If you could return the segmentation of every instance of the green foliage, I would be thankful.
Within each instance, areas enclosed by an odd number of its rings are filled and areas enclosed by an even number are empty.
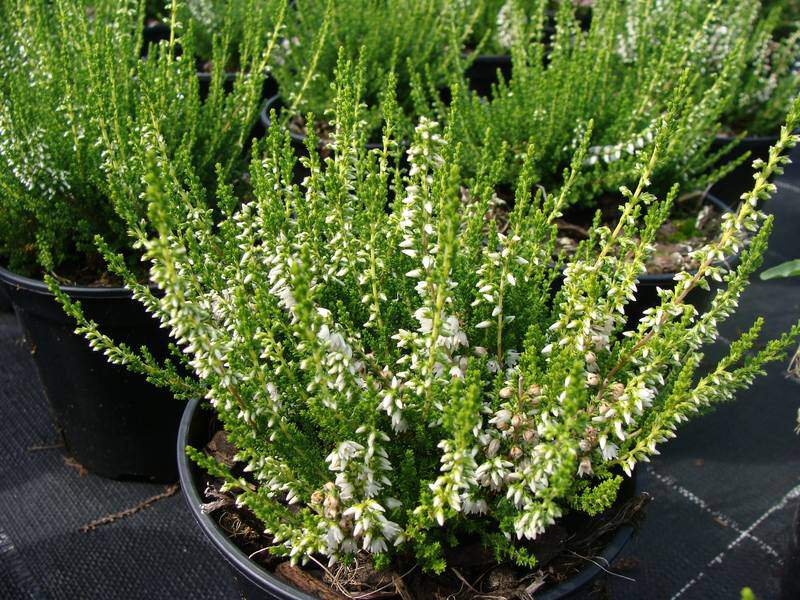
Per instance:
[[[263,42],[261,3],[253,0],[248,24],[237,45],[243,68],[231,94],[224,94],[222,68],[214,70],[208,99],[200,98],[194,60],[194,38],[190,27],[185,30],[176,18],[181,6],[173,1],[172,39],[150,50],[148,59],[140,59],[144,13],[142,3],[105,0],[23,0],[3,3],[2,14],[9,27],[2,29],[0,63],[4,75],[0,87],[0,252],[4,265],[29,276],[50,271],[67,278],[95,281],[106,271],[94,244],[94,234],[101,234],[112,252],[124,254],[130,264],[137,264],[137,253],[131,250],[126,221],[144,217],[142,164],[134,158],[145,131],[157,120],[164,150],[177,170],[191,168],[205,186],[214,189],[216,164],[221,163],[222,174],[229,179],[243,171],[245,142],[256,119],[263,72],[272,46]],[[226,65],[228,29],[214,48],[214,64]],[[184,50],[178,57],[177,46]]]
[[[577,486],[575,495],[570,501],[572,507],[593,516],[600,514],[608,509],[612,507],[617,498],[618,491],[623,481],[622,476],[615,476],[603,480],[593,486],[588,480],[581,480]]]
[[[371,125],[369,133],[380,133],[381,92],[385,89],[390,72],[395,75],[398,97],[407,114],[411,115],[413,106],[410,100],[412,80],[419,78],[436,91],[448,82],[452,73],[460,73],[469,63],[471,53],[480,48],[480,40],[473,40],[476,24],[486,12],[491,0],[297,0],[287,19],[286,36],[272,73],[278,81],[282,98],[290,112],[304,116],[311,111],[320,119],[326,119],[334,99],[334,71],[340,54],[354,63],[360,58],[364,68],[365,102],[372,108],[363,114]]]
[[[736,212],[724,217],[720,238],[695,251],[696,271],[677,274],[675,288],[660,291],[660,303],[624,334],[626,305],[633,298],[656,232],[668,213],[676,192],[659,201],[646,188],[676,130],[667,123],[655,127],[653,150],[639,165],[632,190],[624,186],[619,226],[598,227],[564,268],[561,289],[553,293],[556,225],[586,156],[586,143],[579,145],[559,194],[534,193],[535,150],[529,147],[517,184],[516,201],[503,227],[493,217],[494,189],[505,157],[501,147],[488,145],[485,165],[468,181],[459,170],[461,146],[454,131],[422,117],[409,143],[407,172],[398,170],[395,110],[388,109],[382,149],[368,151],[363,144],[367,132],[354,69],[340,64],[333,136],[323,159],[309,139],[309,156],[300,159],[309,174],[300,185],[292,177],[294,162],[288,135],[276,128],[258,146],[250,167],[251,193],[237,197],[229,185],[216,186],[221,219],[212,218],[211,201],[188,168],[173,168],[156,122],[135,151],[146,169],[148,217],[153,231],[130,224],[162,295],[137,287],[137,297],[168,326],[235,447],[248,477],[237,479],[194,450],[190,455],[217,476],[259,517],[276,542],[272,552],[303,562],[316,553],[347,563],[360,551],[376,556],[381,566],[399,553],[438,573],[446,567],[443,549],[476,532],[497,557],[530,566],[537,560],[526,545],[570,509],[596,513],[612,503],[621,478],[658,449],[684,420],[747,387],[768,361],[780,359],[800,331],[799,327],[756,350],[759,321],[706,376],[696,376],[704,345],[716,339],[719,324],[731,314],[765,250],[771,222],[757,207],[775,188],[768,180],[788,162],[782,151],[796,145],[800,101],[795,103],[780,138]],[[117,348],[84,319],[80,329],[115,362],[136,363],[129,350]],[[685,301],[689,293],[715,279],[723,284],[704,314]],[[739,267],[729,272],[719,259],[743,248]]]
[[[615,195],[619,187],[634,179],[637,165],[652,152],[654,135],[664,114],[671,113],[672,136],[661,150],[658,164],[652,175],[654,189],[663,194],[676,182],[686,191],[704,188],[722,174],[710,170],[719,155],[710,150],[719,122],[731,105],[739,76],[745,67],[746,34],[758,6],[736,0],[673,2],[650,0],[599,0],[595,3],[590,28],[585,32],[571,3],[560,3],[555,19],[555,34],[546,31],[548,1],[538,0],[528,3],[509,3],[513,72],[511,81],[501,81],[488,101],[469,91],[463,82],[453,93],[459,119],[450,124],[463,144],[462,156],[467,174],[477,170],[486,129],[491,128],[497,143],[505,142],[511,150],[511,164],[504,174],[504,180],[514,181],[529,143],[534,145],[534,177],[550,194],[559,188],[563,172],[592,121],[594,126],[588,155],[569,202],[590,205],[603,195]],[[448,108],[440,105],[434,111],[445,120]],[[723,37],[717,33],[724,25],[728,34]]]
[[[281,15],[283,0],[262,0],[256,5],[250,0],[186,0],[180,15],[180,20],[191,24],[195,37],[195,55],[202,61],[213,60],[215,37],[229,46],[231,54],[231,63],[226,68],[238,70],[239,65],[234,63],[238,62],[238,44],[252,20],[252,11],[256,9],[259,17],[256,22],[264,39],[268,40],[276,25],[282,25]],[[168,18],[170,14],[169,0],[162,16]]]
[[[759,275],[762,280],[768,280],[778,278],[782,278],[800,276],[800,259],[788,261],[766,270]]]
[[[741,590],[741,600],[758,600],[757,597],[750,587],[746,587]]]
[[[752,29],[745,50],[745,63],[731,109],[724,117],[724,125],[736,133],[746,132],[750,135],[774,135],[783,121],[787,107],[800,90],[800,7],[792,6],[790,2],[783,1],[770,3],[771,7],[765,3],[763,14]]]
[[[215,36],[230,36],[229,44],[242,38],[248,18],[248,11],[253,8],[253,4],[248,0],[186,0],[184,18],[191,20],[196,39],[196,51],[198,56],[207,60],[213,56],[213,41]],[[265,31],[271,32],[274,26],[273,19],[277,3],[269,0],[262,2],[269,7],[263,13],[266,18],[261,24]]]

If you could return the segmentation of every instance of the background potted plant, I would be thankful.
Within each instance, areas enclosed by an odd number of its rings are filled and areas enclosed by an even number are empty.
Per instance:
[[[461,73],[481,50],[480,39],[472,45],[476,24],[493,4],[492,0],[393,0],[389,2],[376,2],[372,0],[331,0],[327,2],[297,0],[288,15],[284,41],[276,59],[273,74],[278,83],[280,96],[273,99],[262,115],[262,120],[268,128],[269,110],[284,107],[288,113],[290,129],[297,148],[303,151],[308,127],[305,118],[309,112],[314,113],[319,121],[313,125],[316,137],[324,139],[330,132],[326,119],[335,97],[334,72],[340,55],[353,62],[360,60],[364,73],[364,100],[370,109],[363,115],[368,122],[367,140],[375,148],[379,147],[382,112],[382,94],[391,73],[397,87],[401,119],[397,122],[409,135],[415,110],[415,95],[411,92],[413,80],[438,94],[449,83],[453,73]]]
[[[180,22],[190,22],[194,35],[194,49],[201,97],[205,98],[209,92],[212,75],[211,70],[215,57],[214,44],[221,44],[230,49],[225,68],[226,89],[230,91],[241,67],[237,46],[248,23],[253,23],[253,12],[257,14],[264,45],[268,44],[277,25],[283,24],[288,1],[284,0],[270,0],[254,3],[250,0],[188,0],[178,4]],[[170,34],[170,4],[165,12],[163,4],[147,2],[145,9],[145,22],[143,51],[145,55],[151,44],[169,40]],[[262,97],[267,100],[277,94],[277,83],[268,73],[263,82]]]
[[[752,181],[750,163],[755,159],[764,159],[777,138],[787,104],[800,92],[800,72],[798,68],[800,57],[800,13],[791,2],[781,0],[777,2],[764,2],[761,13],[753,26],[746,49],[746,68],[742,70],[731,108],[723,118],[723,127],[715,143],[715,148],[725,148],[736,142],[736,147],[723,157],[723,162],[744,154],[747,159],[715,185],[715,192],[726,198],[737,199],[750,188]]]
[[[483,96],[488,96],[501,77],[507,81],[511,78],[513,66],[511,58],[511,49],[514,37],[512,12],[516,8],[537,14],[537,7],[545,6],[543,29],[543,38],[546,43],[551,42],[555,32],[556,15],[562,2],[558,0],[548,0],[547,2],[521,3],[514,4],[514,0],[492,0],[488,5],[483,16],[476,25],[474,39],[483,41],[483,52],[475,58],[466,73],[470,88]],[[582,30],[588,30],[591,23],[592,7],[595,0],[567,0],[575,9],[575,15]]]
[[[138,367],[149,376],[148,362],[169,355],[167,335],[131,296],[148,287],[147,273],[139,265],[139,252],[129,242],[126,219],[140,223],[143,216],[141,167],[131,155],[140,143],[140,132],[155,114],[161,123],[165,150],[177,164],[193,165],[204,184],[214,187],[216,163],[222,180],[235,181],[242,169],[245,145],[258,115],[261,80],[254,73],[262,73],[271,47],[263,48],[250,23],[245,31],[238,53],[249,67],[228,95],[224,94],[221,70],[215,70],[208,99],[201,102],[194,65],[174,52],[179,43],[192,56],[192,31],[181,32],[173,16],[173,38],[140,60],[143,13],[138,2],[92,1],[40,1],[4,3],[2,10],[8,26],[3,32],[2,68],[4,75],[0,88],[0,211],[4,215],[0,228],[0,276],[18,315],[68,451],[88,469],[106,476],[128,476],[174,480],[175,466],[169,455],[174,441],[182,406],[164,401],[167,395],[120,368],[111,366],[89,351],[54,298],[54,292],[81,302],[87,313],[121,341],[136,347],[147,344],[152,351]],[[124,288],[121,279],[110,275],[101,256],[105,251],[130,268]],[[226,48],[216,45],[217,64],[225,65]],[[96,234],[103,240],[99,248],[94,244]],[[113,178],[106,177],[115,166]]]
[[[535,143],[535,178],[548,194],[558,193],[562,171],[568,167],[574,149],[593,123],[586,165],[572,189],[561,223],[565,251],[572,252],[587,233],[599,208],[603,223],[619,219],[617,188],[630,180],[638,165],[652,149],[655,127],[664,112],[672,111],[672,127],[677,131],[663,151],[652,176],[654,189],[663,196],[671,184],[680,183],[681,191],[668,221],[657,236],[657,250],[641,279],[634,319],[658,301],[657,289],[674,286],[675,272],[691,267],[690,253],[716,234],[720,220],[736,199],[718,199],[707,194],[710,185],[737,165],[717,164],[724,151],[711,149],[720,118],[729,110],[740,74],[745,67],[746,25],[755,17],[757,6],[735,2],[677,4],[630,0],[626,2],[601,1],[594,4],[589,31],[582,30],[571,3],[561,3],[556,16],[556,32],[549,41],[545,34],[547,2],[540,2],[524,11],[513,2],[511,12],[513,77],[499,84],[492,97],[486,100],[463,84],[454,88],[453,101],[460,119],[448,125],[459,129],[465,172],[475,172],[479,166],[486,128],[491,126],[497,143],[505,142],[511,150],[512,166],[503,174],[506,179],[516,176],[528,143]],[[724,23],[730,27],[725,41],[731,52],[717,54],[714,31]],[[448,120],[448,106],[439,102],[433,112],[441,120]],[[691,301],[702,305],[710,295],[698,289]]]
[[[408,151],[410,169],[399,176],[388,157],[397,145],[393,93],[388,93],[383,149],[365,149],[363,105],[341,84],[329,154],[322,160],[310,142],[307,179],[296,185],[289,137],[274,128],[251,164],[252,193],[234,201],[231,188],[219,187],[217,204],[228,208],[218,224],[202,208],[209,199],[190,176],[170,167],[156,124],[145,134],[150,231],[134,230],[162,296],[148,296],[148,308],[161,318],[185,353],[218,422],[199,441],[208,448],[187,448],[188,455],[209,473],[208,510],[233,511],[257,532],[251,557],[213,538],[227,559],[268,597],[306,598],[300,587],[324,599],[339,590],[396,590],[399,596],[420,597],[482,585],[457,556],[477,558],[482,571],[498,563],[512,565],[507,585],[541,594],[543,562],[578,521],[597,527],[631,505],[620,502],[624,479],[696,412],[732,398],[793,344],[800,326],[755,350],[760,321],[731,345],[729,354],[706,374],[698,374],[703,346],[716,338],[718,324],[731,314],[765,250],[771,224],[758,205],[774,188],[768,179],[789,161],[780,154],[797,143],[798,101],[746,200],[723,223],[720,237],[697,250],[698,269],[678,274],[676,286],[627,333],[624,311],[644,270],[653,239],[676,194],[659,201],[646,190],[658,159],[674,131],[667,122],[657,128],[651,154],[640,166],[636,188],[624,188],[623,218],[615,229],[599,225],[567,266],[560,291],[552,291],[560,270],[549,261],[557,241],[556,222],[587,154],[586,142],[579,147],[558,195],[531,194],[535,153],[530,147],[516,184],[516,202],[503,232],[492,214],[492,196],[504,163],[501,146],[486,146],[487,166],[469,181],[459,172],[459,138],[422,117]],[[97,326],[72,309],[95,348],[125,363],[130,353],[101,335]],[[725,281],[707,312],[700,313],[685,301],[691,290],[713,279]],[[744,231],[755,232],[736,270],[728,271],[716,261],[746,244]],[[197,402],[184,422],[195,424]]]

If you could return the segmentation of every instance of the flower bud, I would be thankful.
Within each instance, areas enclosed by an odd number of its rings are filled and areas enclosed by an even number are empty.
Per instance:
[[[339,509],[340,505],[339,501],[337,497],[333,495],[328,495],[325,499],[323,504],[325,517],[333,519],[338,517]]]
[[[490,442],[488,446],[486,451],[486,455],[488,458],[492,458],[497,455],[500,448],[500,440],[494,437]]]
[[[537,398],[537,397],[541,396],[542,392],[541,386],[537,384],[533,384],[527,388],[527,394],[533,398]]]
[[[587,384],[590,386],[595,386],[599,385],[600,381],[600,378],[598,374],[594,373],[589,373],[587,376]]]
[[[511,425],[514,429],[518,429],[522,423],[523,422],[523,418],[519,415],[514,415],[511,420]]]
[[[620,382],[616,382],[611,385],[611,389],[613,397],[617,400],[624,394],[625,390],[625,386]]]
[[[585,358],[587,364],[592,366],[596,365],[597,361],[597,357],[595,353],[592,351],[590,351],[586,353]]]
[[[528,444],[533,443],[537,440],[537,436],[536,432],[532,429],[527,429],[523,434],[523,438]]]
[[[321,505],[324,499],[324,495],[322,491],[317,490],[312,493],[310,500],[311,505]]]
[[[520,459],[523,455],[523,451],[517,446],[513,446],[510,451],[509,455],[511,459],[515,461]]]
[[[513,396],[514,392],[513,388],[511,387],[505,387],[500,390],[499,394],[500,398],[505,399],[511,398]]]

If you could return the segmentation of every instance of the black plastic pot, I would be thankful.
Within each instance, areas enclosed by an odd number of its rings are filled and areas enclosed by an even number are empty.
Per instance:
[[[161,23],[156,23],[145,26],[143,33],[143,43],[141,53],[143,57],[146,56],[150,45],[155,44],[169,39],[170,33],[170,29],[168,25]],[[199,83],[199,90],[201,99],[206,99],[209,93],[211,82],[211,74],[198,68],[197,74]],[[274,96],[278,93],[278,85],[276,80],[270,75],[265,75],[262,90],[261,98],[265,100]],[[236,72],[225,72],[224,88],[226,92],[231,92],[237,76]]]
[[[143,43],[141,51],[142,56],[146,56],[150,45],[160,43],[158,42],[169,40],[170,32],[170,28],[167,24],[159,22],[153,22],[155,23],[145,24],[143,31]]]
[[[231,568],[243,599],[248,600],[318,600],[294,588],[251,560],[246,554],[231,541],[212,516],[203,513],[200,507],[205,501],[202,496],[205,474],[184,454],[187,444],[197,448],[204,448],[213,434],[209,412],[202,409],[198,400],[188,403],[181,422],[178,438],[177,457],[182,492],[192,514],[205,535]],[[536,595],[536,600],[560,600],[568,597],[589,583],[604,572],[598,564],[611,564],[621,552],[633,533],[633,525],[623,525],[617,531],[602,552],[573,577],[558,585]],[[635,482],[630,482],[631,494],[639,492]]]
[[[124,367],[108,363],[103,355],[90,349],[86,340],[74,333],[75,323],[63,310],[44,283],[0,269],[0,281],[4,285],[19,320],[67,451],[90,472],[106,477],[171,482],[176,480],[177,472],[173,453],[179,422],[185,403],[174,400],[170,394],[147,383],[143,377],[131,373]],[[167,354],[168,335],[125,288],[61,287],[71,298],[80,301],[87,317],[97,322],[102,331],[118,342],[123,342],[136,349],[146,345],[158,358]]]
[[[283,101],[279,95],[275,95],[267,100],[260,114],[260,123],[264,131],[268,131],[272,125],[270,114],[274,110],[278,116],[285,109]],[[296,132],[287,127],[291,139],[291,143],[296,155],[301,156],[307,155],[307,149],[305,144],[307,136]]]
[[[761,136],[743,138],[740,143],[720,159],[717,166],[723,165],[750,151],[750,157],[712,187],[712,191],[717,196],[726,198],[737,204],[742,195],[751,190],[754,184],[754,171],[752,164],[755,159],[767,160],[770,147],[777,142],[778,136]],[[711,147],[712,152],[720,151],[732,142],[734,138],[726,136],[717,136]]]
[[[636,299],[627,305],[626,309],[629,327],[635,325],[643,315],[645,310],[660,305],[660,299],[657,292],[658,288],[665,289],[673,289],[675,285],[675,273],[666,273],[662,274],[644,274],[639,278]],[[687,297],[687,302],[693,305],[701,312],[708,308],[712,298],[719,286],[711,281],[710,290],[705,290],[699,287],[692,290]],[[732,213],[732,208],[715,196],[708,194],[705,199],[707,203],[712,205],[718,210],[724,213]],[[725,264],[730,268],[735,268],[739,261],[738,254],[725,259]]]
[[[0,314],[12,312],[13,308],[10,300],[3,286],[0,286]]]
[[[482,96],[487,97],[491,95],[492,87],[499,82],[498,73],[499,71],[505,81],[509,81],[512,74],[512,63],[510,55],[481,55],[476,58],[467,70],[465,74],[470,89]]]
[[[788,554],[784,562],[783,569],[783,574],[781,584],[781,600],[797,600],[800,596],[800,503],[798,505],[792,529]]]

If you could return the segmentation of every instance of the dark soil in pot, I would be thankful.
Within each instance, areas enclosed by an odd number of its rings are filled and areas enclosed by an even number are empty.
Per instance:
[[[770,147],[777,142],[777,136],[761,136],[759,137],[745,137],[741,142],[718,161],[717,167],[736,159],[749,151],[751,155],[746,159],[731,172],[712,187],[712,191],[716,196],[727,199],[734,205],[738,203],[741,196],[752,189],[754,182],[754,171],[752,164],[757,159],[767,160]],[[712,152],[720,151],[733,142],[735,138],[728,136],[717,136],[711,147]]]
[[[90,349],[86,340],[74,333],[75,323],[63,310],[43,282],[19,276],[0,268],[0,280],[10,298],[28,344],[57,425],[61,431],[67,450],[77,462],[93,473],[110,478],[126,478],[166,482],[176,481],[177,473],[173,451],[181,414],[185,404],[173,399],[170,394],[147,383],[143,377],[131,373],[124,367],[108,363],[103,355]],[[125,288],[61,287],[70,297],[80,301],[87,317],[97,322],[104,334],[135,349],[146,344],[157,358],[167,355],[168,335]]]
[[[795,600],[800,598],[800,503],[798,503],[797,509],[793,523],[788,553],[783,565],[783,575],[781,583],[781,600]]]
[[[377,573],[365,563],[347,576],[360,578],[365,587],[349,589],[351,595],[392,600],[428,600],[497,597],[517,598],[526,588],[534,592],[537,600],[554,600],[566,597],[601,575],[604,570],[598,564],[611,565],[633,533],[633,523],[641,514],[648,497],[640,494],[635,478],[625,483],[617,506],[595,520],[566,517],[539,539],[537,553],[543,564],[541,573],[523,573],[506,566],[498,566],[484,556],[479,544],[467,544],[452,551],[447,558],[451,568],[439,577],[424,577],[414,566],[391,573]],[[336,600],[347,598],[324,581],[325,574],[310,562],[308,567],[298,568],[262,550],[270,543],[258,523],[248,511],[234,507],[232,498],[218,492],[218,484],[189,460],[184,451],[186,445],[203,448],[225,461],[234,455],[235,450],[229,446],[210,412],[200,408],[199,400],[188,404],[181,425],[177,449],[182,488],[192,514],[205,534],[231,567],[244,599],[253,600],[314,600],[318,598]],[[550,580],[541,586],[538,578],[546,574]],[[594,557],[592,561],[585,560],[585,555]]]

